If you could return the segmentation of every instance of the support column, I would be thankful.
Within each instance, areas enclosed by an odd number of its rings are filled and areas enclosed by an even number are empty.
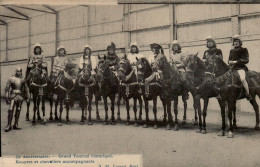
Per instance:
[[[173,55],[172,54],[172,50],[171,52],[172,44],[171,46],[172,41],[176,38],[175,31],[175,26],[174,28],[175,24],[174,9],[174,4],[169,4],[169,15],[170,27],[169,29],[170,33],[169,42],[170,40],[169,49],[169,56]]]
[[[31,41],[31,18],[29,18],[28,23],[29,24],[28,29],[28,61],[31,55],[31,44],[32,46]]]
[[[127,54],[128,49],[129,51],[129,46],[131,42],[131,34],[130,34],[131,32],[129,31],[130,27],[130,18],[129,16],[130,4],[124,4],[123,17],[123,30],[125,33],[125,54]]]
[[[5,25],[6,29],[6,63],[8,60],[8,24]]]

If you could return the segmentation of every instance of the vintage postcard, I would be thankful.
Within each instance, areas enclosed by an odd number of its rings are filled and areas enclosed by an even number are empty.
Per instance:
[[[260,1],[206,0],[189,1],[171,0],[118,0],[36,0],[0,0],[0,25],[1,117],[1,148],[0,167],[7,167],[187,167],[260,167],[259,97],[260,93]]]

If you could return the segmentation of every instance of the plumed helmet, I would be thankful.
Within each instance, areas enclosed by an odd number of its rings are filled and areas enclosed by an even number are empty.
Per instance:
[[[87,44],[83,47],[84,51],[86,48],[90,48],[88,49],[92,50],[91,46]]]
[[[60,45],[57,49],[58,52],[60,49],[62,49],[66,50],[64,45]]]
[[[21,69],[18,65],[15,70],[15,72],[22,72],[22,67]]]
[[[151,43],[153,44],[150,44],[151,49],[155,48],[153,49],[160,51],[162,55],[163,53],[164,55],[164,52],[162,46],[156,43]]]
[[[207,43],[209,42],[213,42],[213,47],[212,45],[213,48],[216,47],[216,43],[212,36],[208,36],[206,39]],[[208,43],[207,46],[209,49]]]
[[[111,45],[108,45],[107,50],[109,50],[111,48],[115,50],[116,48],[115,44],[113,43],[115,42],[111,42]]]
[[[138,42],[134,42],[130,44],[130,48],[134,46],[137,48],[137,54],[139,51],[139,47],[137,43]]]

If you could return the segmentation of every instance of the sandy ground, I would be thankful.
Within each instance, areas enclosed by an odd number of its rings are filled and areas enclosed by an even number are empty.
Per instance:
[[[255,115],[252,113],[237,113],[238,123],[239,129],[235,130],[235,138],[230,139],[226,136],[222,137],[217,136],[221,124],[220,119],[220,113],[216,111],[208,111],[207,122],[207,134],[199,134],[194,131],[198,128],[190,123],[194,115],[193,111],[188,111],[188,123],[185,125],[181,125],[179,131],[169,131],[165,130],[165,125],[161,124],[158,129],[153,129],[152,124],[146,129],[139,125],[139,127],[134,127],[133,125],[127,126],[123,123],[115,125],[103,125],[102,122],[94,122],[94,126],[90,126],[85,123],[84,125],[79,125],[81,114],[79,108],[75,108],[70,111],[70,115],[71,125],[65,124],[65,111],[62,118],[64,122],[62,126],[57,126],[57,122],[49,121],[45,126],[41,122],[37,122],[36,126],[32,126],[32,123],[25,121],[26,107],[25,102],[23,105],[19,124],[22,130],[18,131],[13,130],[7,133],[3,132],[7,122],[7,107],[3,99],[1,101],[1,118],[2,152],[3,156],[22,154],[42,154],[77,153],[81,154],[92,153],[132,154],[143,154],[143,163],[145,167],[192,166],[203,167],[214,166],[229,167],[233,166],[240,167],[260,167],[260,132],[253,129],[255,125]],[[99,104],[101,120],[104,118],[104,112],[103,105]],[[126,118],[125,106],[122,104],[121,113],[122,119]],[[163,113],[161,108],[159,108],[158,116],[161,122]],[[49,116],[49,105],[47,102],[46,106],[47,116]],[[179,110],[179,119],[182,119],[183,111]],[[154,118],[150,107],[150,121]],[[30,118],[32,121],[32,104]],[[133,117],[133,112],[131,109],[131,120]],[[95,118],[95,112],[91,115]]]

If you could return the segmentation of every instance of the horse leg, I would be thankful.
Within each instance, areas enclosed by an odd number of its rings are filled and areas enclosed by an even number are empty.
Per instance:
[[[175,120],[175,124],[173,129],[174,131],[178,131],[179,130],[178,123],[178,96],[175,96],[174,99],[174,108]]]
[[[171,112],[171,100],[169,99],[168,98],[166,102],[165,100],[167,111],[168,119],[167,123],[166,130],[171,130],[172,115]]]
[[[114,114],[115,104],[115,95],[111,95],[110,97],[111,103],[111,107],[112,115],[111,117],[112,123],[110,124],[115,125],[115,118]]]
[[[204,98],[204,102],[203,113],[203,127],[201,132],[202,134],[206,134],[207,133],[206,128],[206,122],[207,110],[209,99],[210,98]]]
[[[81,106],[82,113],[81,118],[80,125],[83,125],[84,123],[84,111],[85,107],[83,106]]]
[[[153,106],[154,120],[154,129],[157,129],[158,127],[157,114],[157,96],[154,96],[153,101]]]
[[[37,97],[37,118],[38,120],[42,120],[40,114],[40,101],[41,101],[40,97]]]
[[[119,90],[118,94],[117,107],[118,107],[117,116],[117,121],[120,122],[121,122],[120,111],[120,103],[121,99],[120,92]]]
[[[95,94],[95,99],[96,113],[96,119],[99,120],[100,120],[100,117],[98,107],[98,100],[96,95]]]
[[[149,117],[149,108],[148,104],[149,106],[148,101],[149,100],[145,100],[145,107],[146,117],[143,127],[146,128],[148,127]]]
[[[143,101],[141,95],[138,97],[139,103],[139,107],[140,107],[138,120],[141,121],[142,121],[142,111]]]
[[[164,113],[163,120],[163,122],[167,122],[167,117],[166,104],[164,101],[162,101]]]
[[[234,136],[233,131],[232,116],[232,111],[234,110],[235,102],[233,101],[229,101],[228,104],[228,111],[229,125],[230,126],[229,129],[228,138],[233,138]]]
[[[218,101],[220,105],[221,110],[222,124],[222,129],[218,134],[218,136],[224,136],[225,134],[226,124],[225,120],[226,122],[225,113],[225,105],[226,105],[225,101],[223,101],[219,99]]]
[[[252,98],[254,99],[249,102],[252,104],[252,105],[255,111],[256,119],[256,121],[255,130],[259,130],[259,107],[256,101],[255,96]]]
[[[26,117],[26,121],[30,121],[29,116],[29,111],[30,105],[30,101],[28,101],[27,104],[27,110]]]
[[[88,113],[87,108],[89,104],[88,105],[88,100],[87,96],[84,96],[85,101],[83,101],[87,103],[85,105],[84,103],[85,109],[84,120],[87,120],[87,111]]]
[[[105,114],[105,118],[104,125],[108,125],[108,109],[107,102],[107,98],[105,95],[103,98],[104,102]]]
[[[135,117],[135,121],[134,126],[137,127],[138,126],[137,117],[137,98],[133,98],[134,102],[133,110],[134,110]],[[140,108],[140,111],[142,106],[140,106],[141,105],[143,104],[141,104],[140,103],[142,103],[142,101],[140,101],[140,98],[139,100],[139,104]],[[139,112],[141,113],[142,111]],[[140,114],[139,113],[139,115],[140,115]]]
[[[92,118],[91,117],[92,105],[91,107],[92,104],[93,94],[92,94],[87,97],[89,97],[88,100],[89,100],[88,105],[89,116],[88,117],[88,125],[93,125]]]
[[[60,100],[60,111],[59,122],[58,126],[61,126],[62,125],[61,121],[62,123],[62,118],[63,104],[63,100]]]
[[[47,121],[45,115],[45,97],[43,96],[41,97],[42,105],[42,109],[41,107],[43,114],[43,124],[46,124]]]
[[[202,117],[201,109],[200,96],[198,95],[196,95],[195,100],[195,104],[198,111],[199,121],[199,129],[195,132],[200,133],[201,133],[202,127],[202,120],[201,115]]]
[[[184,107],[184,112],[182,124],[186,124],[186,120],[187,118],[186,114],[187,108],[187,102],[186,98],[188,98],[184,96],[186,95],[182,95],[182,99]]]
[[[196,101],[195,97],[196,99],[196,95],[192,94],[193,98],[193,105],[194,111],[195,117],[194,115],[193,123],[194,125],[198,125],[198,117],[197,114],[198,116],[197,111],[198,107],[197,106]]]
[[[65,108],[66,106],[66,123],[69,124],[70,124],[69,114],[70,102],[71,101],[66,101],[65,104],[66,102]]]
[[[51,98],[49,99],[50,105],[50,115],[49,120],[53,120],[53,114],[52,110],[53,106],[53,98]]]
[[[234,129],[238,129],[236,122],[237,122],[236,119],[236,102],[234,107],[233,114],[233,127]]]
[[[130,116],[129,112],[130,108],[129,103],[129,99],[128,98],[124,99],[126,100],[126,104],[127,116],[126,126],[130,125],[129,124]]]
[[[59,120],[57,112],[59,101],[60,100],[56,100],[55,103],[55,120],[58,121]]]
[[[36,123],[35,118],[36,120],[35,116],[36,118],[35,113],[36,115],[37,105],[36,107],[37,103],[37,100],[35,96],[33,94],[33,99],[34,107],[33,108],[34,112],[32,124],[35,125]]]

